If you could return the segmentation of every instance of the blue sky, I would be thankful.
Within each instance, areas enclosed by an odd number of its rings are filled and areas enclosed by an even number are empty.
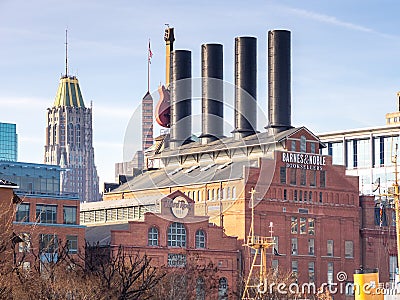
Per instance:
[[[307,1],[282,0],[278,1],[134,1],[72,0],[66,1],[44,0],[29,1],[15,0],[0,0],[0,121],[16,123],[19,136],[19,161],[43,163],[45,132],[45,110],[52,105],[60,76],[64,71],[64,50],[65,28],[69,33],[69,73],[78,76],[86,106],[93,100],[93,118],[95,158],[101,181],[114,181],[114,163],[123,160],[123,144],[127,126],[147,88],[147,45],[150,37],[153,54],[151,69],[151,91],[155,91],[159,83],[164,81],[164,24],[168,23],[175,28],[175,49],[192,49],[193,77],[200,77],[200,47],[201,43],[216,42],[224,44],[224,80],[233,83],[233,45],[235,36],[250,35],[258,38],[258,102],[265,111],[267,102],[266,47],[268,29],[287,29],[292,31],[292,118],[294,126],[304,125],[316,133],[349,128],[384,125],[385,113],[397,110],[396,92],[400,90],[400,40],[398,12],[400,5],[399,1]]]

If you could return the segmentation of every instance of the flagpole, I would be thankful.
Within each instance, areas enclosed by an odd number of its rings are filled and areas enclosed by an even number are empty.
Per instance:
[[[150,47],[150,40],[149,38],[148,54],[148,68],[147,72],[148,74],[147,73],[148,77],[147,75],[148,79],[147,77],[148,81],[148,91],[149,93],[150,85],[150,50],[151,52]]]

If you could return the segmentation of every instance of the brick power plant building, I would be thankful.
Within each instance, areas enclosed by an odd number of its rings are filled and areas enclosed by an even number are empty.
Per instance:
[[[317,286],[337,282],[337,273],[346,272],[348,281],[352,281],[352,274],[362,263],[364,267],[375,267],[377,259],[384,261],[394,253],[383,253],[385,248],[381,245],[383,255],[375,260],[366,260],[367,244],[361,242],[360,232],[376,229],[365,214],[375,208],[373,198],[365,197],[360,203],[358,177],[345,175],[345,166],[333,165],[331,156],[319,154],[324,145],[307,127],[293,127],[291,123],[290,32],[283,30],[273,30],[268,33],[268,67],[269,81],[268,112],[269,122],[264,129],[256,129],[256,98],[257,71],[256,58],[257,39],[253,37],[239,37],[235,39],[235,109],[234,130],[231,137],[223,137],[223,125],[222,44],[202,44],[202,132],[199,143],[191,141],[191,85],[185,83],[191,80],[191,51],[177,50],[171,52],[170,121],[170,133],[157,138],[155,143],[145,154],[147,171],[104,195],[102,202],[81,204],[81,223],[88,226],[86,236],[91,241],[101,241],[112,248],[121,244],[153,257],[153,264],[184,267],[188,257],[195,252],[202,260],[214,262],[220,272],[218,299],[225,299],[240,286],[240,282],[249,272],[254,253],[244,245],[251,226],[250,191],[255,188],[254,233],[259,236],[273,236],[275,244],[267,256],[267,267],[295,273],[299,283],[310,282]],[[388,272],[382,274],[382,281],[388,281]],[[388,243],[394,242],[394,236],[389,236]],[[334,298],[346,298],[345,293]]]

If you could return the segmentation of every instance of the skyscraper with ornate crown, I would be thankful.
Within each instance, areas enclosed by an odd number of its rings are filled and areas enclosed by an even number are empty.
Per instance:
[[[55,99],[52,107],[47,109],[45,153],[44,158],[44,163],[49,164],[58,165],[65,168],[61,180],[61,190],[64,192],[75,192],[79,194],[81,201],[88,202],[96,201],[100,200],[99,187],[99,180],[96,167],[94,161],[94,150],[92,140],[92,107],[86,107],[83,99],[78,80],[75,76],[68,75],[68,61],[66,56],[66,64],[65,75],[61,76]]]

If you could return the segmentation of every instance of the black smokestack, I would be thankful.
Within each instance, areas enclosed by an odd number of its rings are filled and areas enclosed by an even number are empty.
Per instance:
[[[171,53],[172,80],[171,85],[171,113],[170,148],[174,149],[191,140],[191,83],[191,51],[185,50],[176,50]]]
[[[257,105],[256,101],[257,61],[257,40],[253,37],[237,37],[235,40],[235,124],[235,128],[233,132],[235,137],[242,137],[250,135],[256,132],[256,125],[257,117],[256,113]]]
[[[291,50],[290,31],[284,30],[273,30],[268,32],[268,75],[269,79],[268,90],[268,108],[269,124],[266,128],[272,128],[274,133],[277,133],[292,128],[291,123]]]
[[[201,136],[203,144],[220,139],[223,135],[223,58],[223,46],[220,44],[203,44],[201,48],[202,70],[202,132]]]

